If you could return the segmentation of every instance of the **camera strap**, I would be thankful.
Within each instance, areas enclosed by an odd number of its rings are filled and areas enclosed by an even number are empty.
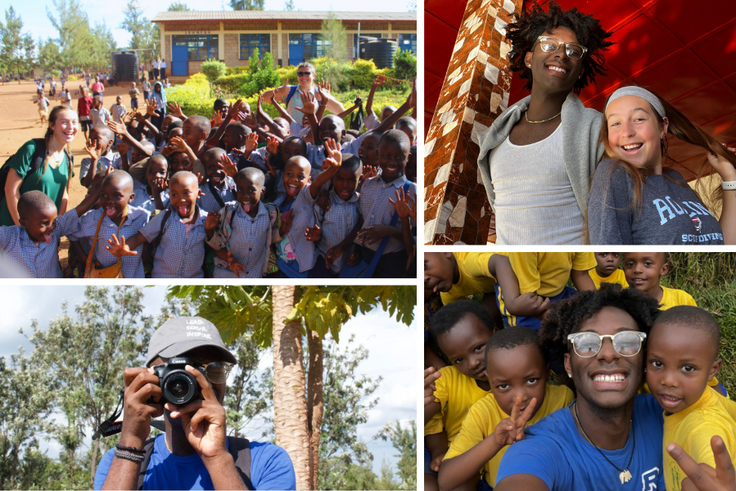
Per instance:
[[[92,438],[93,441],[101,437],[99,436],[108,437],[120,433],[122,426],[122,421],[116,421],[122,413],[124,396],[124,389],[121,389],[118,403],[111,416],[99,425]]]

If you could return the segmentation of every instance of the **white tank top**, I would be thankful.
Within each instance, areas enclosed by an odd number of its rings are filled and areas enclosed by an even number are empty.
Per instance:
[[[584,220],[563,163],[563,131],[561,123],[550,136],[543,140],[527,145],[513,145],[508,137],[490,155],[490,171],[496,197],[495,205],[497,244],[502,245],[582,245],[584,238],[583,234]]]

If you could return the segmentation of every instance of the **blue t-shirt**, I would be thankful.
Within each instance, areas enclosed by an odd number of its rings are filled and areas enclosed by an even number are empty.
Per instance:
[[[143,484],[143,489],[174,490],[214,490],[213,483],[205,466],[198,454],[186,456],[177,456],[170,453],[166,447],[164,434],[156,437],[154,447]],[[269,443],[250,442],[251,462],[250,478],[256,490],[294,490],[296,486],[293,465],[289,456],[283,448]],[[104,484],[114,456],[114,449],[110,449],[103,457],[95,473],[94,490],[100,490]]]
[[[611,489],[631,491],[664,491],[665,487],[662,465],[663,410],[651,395],[637,395],[634,400],[633,421],[633,438],[629,438],[624,448],[612,451],[602,450],[603,454],[620,469],[629,469],[633,478],[624,485],[619,479],[619,471],[604,458],[599,451],[585,440],[578,430],[569,408],[561,409],[544,418],[540,422],[525,429],[525,439],[508,448],[501,461],[498,474],[497,484],[510,475],[521,474],[533,475],[545,482],[551,491],[585,491],[595,489]]]

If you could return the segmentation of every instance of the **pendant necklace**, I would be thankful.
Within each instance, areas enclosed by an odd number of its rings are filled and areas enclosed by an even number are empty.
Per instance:
[[[610,460],[606,456],[591,440],[586,433],[579,420],[577,408],[577,402],[573,406],[573,415],[577,426],[582,433],[586,441],[595,447],[604,458],[607,461],[619,472],[619,478],[622,485],[628,482],[632,479],[632,475],[629,470],[635,451],[635,432],[633,432],[632,449],[632,453],[628,463],[625,469],[620,469]],[[630,420],[629,433],[632,434],[631,432],[633,424],[632,420]]]
[[[528,115],[528,111],[529,110],[525,111],[524,116],[527,122],[533,124],[538,124],[547,122],[552,120],[556,118],[561,115],[561,111],[555,115],[549,118],[541,120],[529,120]]]

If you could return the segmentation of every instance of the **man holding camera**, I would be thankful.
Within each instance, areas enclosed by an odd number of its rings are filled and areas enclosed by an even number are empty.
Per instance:
[[[295,489],[295,477],[292,462],[284,449],[269,443],[259,443],[226,436],[226,412],[223,406],[227,375],[237,360],[225,346],[216,327],[207,320],[197,317],[179,317],[167,321],[150,338],[146,367],[128,368],[124,371],[124,414],[119,444],[105,454],[96,472],[94,485],[95,489],[150,489],[252,489],[291,489]],[[165,433],[147,443],[152,418],[165,414]]]

